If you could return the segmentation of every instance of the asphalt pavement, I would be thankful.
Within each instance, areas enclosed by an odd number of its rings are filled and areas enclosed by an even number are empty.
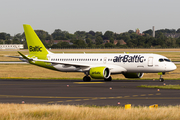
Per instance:
[[[26,102],[24,103],[45,104],[59,104],[82,105],[91,105],[104,106],[108,105],[113,106],[123,106],[126,104],[131,104],[135,106],[148,106],[153,104],[157,104],[162,106],[175,105],[180,105],[180,90],[155,89],[143,88],[139,88],[136,86],[143,85],[162,85],[165,83],[166,85],[171,84],[180,84],[180,80],[165,80],[165,82],[159,82],[159,80],[116,80],[109,82],[105,82],[102,80],[93,80],[90,82],[82,82],[82,80],[18,80],[12,79],[14,80],[0,80],[0,103],[19,103]]]

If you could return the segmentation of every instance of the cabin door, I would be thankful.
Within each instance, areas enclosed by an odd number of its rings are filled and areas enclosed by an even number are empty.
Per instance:
[[[105,57],[104,57],[103,62],[105,65],[107,61],[107,57]]]
[[[148,60],[148,67],[153,67],[153,57],[149,57]]]

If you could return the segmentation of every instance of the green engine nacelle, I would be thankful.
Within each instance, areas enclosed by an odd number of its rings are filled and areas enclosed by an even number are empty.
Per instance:
[[[90,69],[89,74],[92,78],[98,79],[102,79],[106,78],[106,79],[110,77],[110,70],[106,67],[94,67]]]
[[[142,78],[144,74],[145,73],[123,73],[123,75],[127,78]]]

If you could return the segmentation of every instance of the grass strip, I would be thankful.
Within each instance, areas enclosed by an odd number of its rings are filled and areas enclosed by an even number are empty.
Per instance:
[[[151,88],[164,89],[177,89],[175,90],[180,89],[180,85],[179,84],[175,85],[170,85],[172,84],[168,85],[164,85],[162,86],[154,85],[156,86],[150,85],[144,85],[138,86],[136,87],[147,88]]]
[[[31,104],[0,104],[0,115],[2,120],[35,120],[33,119],[40,120],[70,120],[121,120],[144,120],[142,119],[151,120],[157,120],[166,119],[179,120],[180,116],[180,106],[174,106],[160,107],[157,109],[150,109],[147,107],[133,107],[132,105],[132,108],[128,110],[124,109],[124,106],[118,107],[92,107],[84,106],[64,105],[51,105]]]

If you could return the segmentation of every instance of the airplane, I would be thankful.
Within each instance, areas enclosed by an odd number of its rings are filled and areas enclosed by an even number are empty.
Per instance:
[[[88,54],[84,53],[80,54],[63,54],[65,53],[57,54],[53,53],[47,50],[35,32],[30,25],[26,24],[23,25],[27,43],[29,52],[29,55],[25,55],[18,51],[18,52],[21,56],[20,55],[20,60],[25,61],[31,64],[46,68],[63,72],[82,72],[86,75],[83,77],[83,81],[91,81],[91,78],[98,79],[104,79],[104,81],[111,81],[112,79],[111,75],[116,74],[122,74],[127,78],[142,78],[144,73],[157,73],[161,76],[160,77],[159,81],[162,82],[165,80],[161,77],[167,72],[169,72],[174,70],[177,68],[175,64],[170,60],[166,57],[161,55],[155,54],[142,54],[138,53],[134,54],[125,53],[121,54],[120,53],[112,54]]]

